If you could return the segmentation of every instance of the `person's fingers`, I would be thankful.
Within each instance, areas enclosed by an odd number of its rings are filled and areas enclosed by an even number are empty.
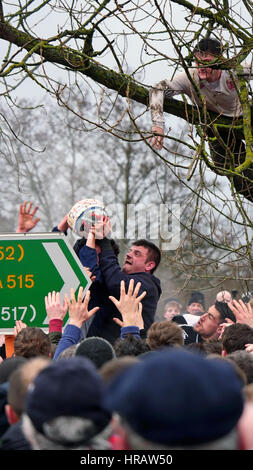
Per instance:
[[[36,205],[31,213],[31,214],[33,217],[36,213],[38,209],[38,205],[37,207]]]
[[[135,299],[139,302],[146,296],[147,292],[145,291],[144,290],[142,294],[140,294],[140,296],[136,298],[138,299]]]
[[[134,287],[134,279],[131,278],[129,283],[127,295],[130,296],[132,296]],[[120,281],[123,282],[125,281]]]
[[[122,280],[120,286],[120,297],[126,296],[125,295],[125,282],[126,281]]]
[[[79,304],[82,303],[83,294],[83,290],[84,290],[82,286],[80,286],[78,293],[78,295],[77,300]]]
[[[48,300],[48,296],[45,296],[45,305],[46,311],[48,309],[49,305]]]
[[[121,327],[121,328],[124,327],[124,323],[119,319],[117,318],[113,318],[113,321]]]
[[[91,318],[99,309],[99,307],[94,307],[92,310],[88,311],[88,318],[87,319]]]
[[[86,293],[83,304],[84,304],[84,309],[85,307],[88,311],[88,305],[90,298],[90,291],[89,289]]]
[[[245,303],[240,299],[239,298],[239,303],[241,307],[244,311],[247,311],[247,307]]]
[[[231,319],[227,318],[225,318],[227,324],[234,324],[234,323]]]
[[[31,213],[30,212],[32,206],[32,202],[29,202],[27,209],[27,213]]]
[[[55,304],[56,300],[56,293],[57,292],[53,291],[52,292],[51,300],[52,304]]]
[[[70,302],[72,303],[76,303],[75,294],[75,292],[73,288],[71,288],[70,291]]]
[[[24,201],[22,208],[22,214],[25,214],[26,210],[26,206],[28,202],[29,201]]]
[[[55,301],[59,306],[61,303],[61,297],[60,292],[56,292],[55,295]]]
[[[68,308],[70,306],[70,302],[69,298],[67,294],[65,294],[64,301],[66,301]]]
[[[119,303],[119,302],[115,297],[111,296],[109,296],[109,298],[114,304],[118,309]]]
[[[64,297],[63,302],[63,310],[65,313],[66,314],[68,309],[68,305],[66,297]]]
[[[136,298],[139,291],[141,286],[141,282],[138,282],[135,287],[133,294],[134,298],[135,296]]]

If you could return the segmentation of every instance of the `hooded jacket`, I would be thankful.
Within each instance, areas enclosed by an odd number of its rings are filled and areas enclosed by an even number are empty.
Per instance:
[[[142,313],[144,324],[144,332],[142,329],[142,337],[146,332],[153,322],[156,311],[157,305],[161,292],[160,280],[152,274],[141,272],[130,274],[125,274],[121,269],[117,258],[112,249],[107,247],[100,252],[99,269],[100,267],[103,282],[94,282],[91,287],[91,299],[89,305],[89,309],[99,305],[100,308],[93,320],[89,328],[87,336],[99,336],[105,338],[112,344],[120,337],[120,327],[112,320],[115,317],[122,319],[119,311],[109,299],[109,295],[120,298],[120,281],[124,279],[127,290],[130,279],[134,279],[135,283],[141,282],[141,286],[139,295],[144,291],[148,292],[142,301],[143,308]]]

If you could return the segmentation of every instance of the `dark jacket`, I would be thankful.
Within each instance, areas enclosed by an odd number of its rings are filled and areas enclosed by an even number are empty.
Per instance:
[[[31,447],[29,443],[24,435],[22,428],[22,419],[21,419],[16,423],[11,425],[2,437],[1,443],[0,450],[31,450]]]
[[[159,298],[161,294],[160,280],[153,275],[144,272],[134,273],[129,275],[122,272],[117,258],[112,249],[106,249],[101,252],[100,256],[99,267],[101,271],[103,282],[94,282],[91,287],[91,300],[89,305],[89,309],[99,305],[100,309],[96,314],[89,328],[87,336],[100,336],[106,339],[113,345],[115,340],[120,337],[120,327],[112,320],[115,317],[122,319],[119,311],[109,299],[109,295],[120,298],[120,286],[121,280],[125,280],[127,290],[130,279],[134,279],[135,283],[141,282],[140,294],[144,291],[148,292],[142,301],[143,308],[142,312],[144,323],[144,332],[146,332],[153,322]]]
[[[202,337],[197,333],[191,325],[187,324],[185,318],[181,315],[177,315],[173,317],[172,321],[176,323],[181,327],[183,331],[184,341],[184,345],[186,345],[194,343],[202,343],[203,341]]]

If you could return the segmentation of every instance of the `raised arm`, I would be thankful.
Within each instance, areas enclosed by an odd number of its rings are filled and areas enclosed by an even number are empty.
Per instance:
[[[31,202],[25,201],[24,203],[20,205],[19,209],[18,226],[16,233],[24,233],[28,232],[34,228],[37,224],[39,222],[40,218],[36,218],[35,215],[38,209],[38,206],[35,206],[33,210],[32,207],[33,203]]]
[[[66,295],[65,298],[66,304],[68,305],[69,315],[69,322],[65,329],[62,337],[58,345],[54,355],[54,359],[57,359],[61,352],[68,348],[70,346],[78,343],[81,339],[82,334],[81,327],[84,322],[85,322],[95,314],[100,307],[96,307],[89,311],[88,310],[88,305],[90,297],[90,292],[88,289],[83,302],[83,287],[80,287],[78,292],[77,301],[75,297],[74,289],[71,289],[70,298]]]

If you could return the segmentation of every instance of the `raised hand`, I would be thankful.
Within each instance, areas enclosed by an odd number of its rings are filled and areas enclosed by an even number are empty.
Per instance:
[[[153,137],[150,137],[149,142],[152,146],[159,150],[161,150],[163,147],[164,137],[164,133],[163,128],[161,128],[158,126],[153,126],[152,129]]]
[[[17,335],[22,329],[27,328],[27,325],[20,320],[17,320],[15,323],[13,334],[15,338]]]
[[[88,310],[88,305],[90,298],[90,291],[88,290],[85,296],[84,301],[82,301],[83,295],[83,288],[82,285],[79,289],[77,299],[76,301],[75,294],[73,287],[72,289],[71,287],[70,298],[69,300],[67,293],[65,297],[68,307],[69,313],[69,323],[78,327],[81,328],[82,324],[94,315],[100,307],[96,307],[89,311]]]
[[[47,296],[45,296],[45,305],[47,314],[49,321],[53,319],[58,319],[63,320],[67,313],[68,309],[68,305],[66,300],[65,297],[62,305],[61,303],[60,296],[59,292],[52,291],[54,292],[49,292]]]
[[[20,205],[19,211],[18,226],[16,233],[25,233],[31,230],[36,226],[40,219],[39,217],[35,218],[35,215],[38,209],[38,206],[34,207],[34,209],[32,209],[32,207],[33,203],[31,202],[25,201],[24,203]]]
[[[131,326],[136,326],[140,329],[144,329],[144,324],[142,316],[142,307],[141,300],[146,296],[146,290],[137,298],[141,285],[139,281],[134,288],[134,279],[131,279],[129,283],[128,292],[126,292],[125,287],[125,283],[122,279],[121,284],[120,300],[117,300],[114,296],[109,296],[109,298],[114,304],[120,312],[122,316],[122,321],[117,318],[112,318],[120,327]]]
[[[66,214],[63,218],[58,225],[58,230],[63,231],[61,232],[65,232],[69,229],[67,228],[70,228],[68,222],[68,214]]]
[[[234,314],[236,318],[236,322],[239,323],[243,323],[248,325],[253,328],[253,311],[251,306],[250,303],[245,304],[241,299],[238,301],[234,299],[231,303],[228,303],[229,308],[231,309]]]

